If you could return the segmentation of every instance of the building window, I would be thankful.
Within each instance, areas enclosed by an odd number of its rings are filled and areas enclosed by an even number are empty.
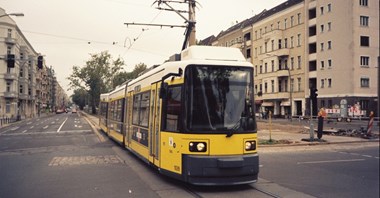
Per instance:
[[[297,46],[301,46],[301,34],[298,34],[297,37]]]
[[[20,77],[23,77],[24,76],[24,72],[23,68],[20,68],[20,72],[19,73]]]
[[[289,39],[291,39],[290,43],[290,47],[293,48],[294,46],[294,37],[292,35],[291,38]]]
[[[328,12],[331,12],[332,9],[331,4],[328,4],[327,7]]]
[[[294,25],[294,16],[291,16],[290,25],[292,28]]]
[[[367,77],[363,77],[360,79],[361,87],[363,87],[368,88],[370,85],[370,79]]]
[[[22,95],[23,91],[23,85],[20,85],[19,88],[19,93],[21,93]]]
[[[11,106],[11,102],[7,100],[6,103],[6,113],[10,113]]]
[[[324,13],[324,7],[320,7],[320,15],[323,15]]]
[[[286,37],[284,40],[284,47],[287,48],[288,48],[288,39]]]
[[[298,13],[297,16],[297,23],[300,24],[301,24],[301,13]]]
[[[274,80],[271,80],[271,92],[274,93]]]
[[[301,56],[296,57],[298,58],[298,69],[301,69]]]
[[[267,49],[267,42],[265,42],[264,45],[264,50],[266,54],[268,50]]]
[[[285,18],[284,21],[284,29],[287,29],[287,18]]]
[[[360,6],[368,6],[368,0],[359,0]]]
[[[280,21],[278,21],[277,24],[277,29],[280,30]]]
[[[360,39],[360,45],[362,46],[369,47],[370,43],[369,44],[370,40],[369,42],[369,37],[367,36],[361,36]]]
[[[332,99],[328,100],[328,108],[332,108],[332,100],[330,100]]]
[[[332,86],[332,79],[330,77],[328,80],[328,87],[331,88]]]
[[[327,27],[328,25],[328,31],[331,31],[331,22],[328,22]]]
[[[8,38],[12,38],[12,29],[8,29],[8,35],[7,33]]]
[[[331,68],[332,66],[332,60],[330,58],[328,61],[328,67]]]
[[[268,91],[267,82],[265,82],[264,85],[264,92],[267,93]]]
[[[301,78],[297,78],[297,83],[299,85],[297,85],[299,93],[301,90]]]
[[[360,16],[360,25],[363,26],[369,26],[369,17],[367,16]]]
[[[282,40],[280,39],[278,39],[278,49],[282,49]]]
[[[11,84],[12,83],[8,82],[6,84],[6,91],[9,92],[11,91]]]
[[[291,70],[294,70],[294,57],[291,57]]]
[[[258,67],[259,66],[255,65],[255,76],[257,76],[258,72],[258,70],[257,72]]]
[[[320,49],[321,47],[320,51],[324,51],[324,43],[320,43]]]
[[[324,65],[324,61],[320,61],[321,65],[320,67],[322,71],[323,70],[325,66]]]
[[[260,72],[259,72],[261,75],[263,70],[261,69],[263,69],[261,64],[260,67]]]
[[[321,100],[321,107],[325,107],[325,100]]]
[[[250,48],[246,50],[246,54],[247,58],[251,58],[251,49]]]
[[[294,80],[292,77],[290,80],[290,92],[293,92],[294,88]]]
[[[257,94],[258,93],[257,84],[255,86],[255,94]]]
[[[368,67],[369,65],[369,61],[370,57],[366,56],[361,56],[360,58],[360,62],[361,66],[364,66]]]
[[[264,69],[266,74],[267,72],[267,64],[266,62],[264,67],[266,67]]]
[[[272,51],[276,50],[274,48],[274,40],[271,40],[271,45]]]
[[[332,47],[332,42],[330,41],[328,41],[328,49],[331,49]]]
[[[7,54],[12,54],[11,51],[12,51],[12,47],[11,46],[7,46]]]
[[[321,88],[324,88],[324,83],[325,83],[324,79],[321,79]]]
[[[323,33],[324,31],[324,25],[322,25],[324,24],[320,25],[320,32]]]

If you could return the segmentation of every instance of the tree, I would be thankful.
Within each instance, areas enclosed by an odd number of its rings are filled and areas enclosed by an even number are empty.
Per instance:
[[[99,98],[101,93],[109,92],[113,87],[112,83],[114,78],[116,74],[118,74],[125,62],[119,58],[113,61],[110,54],[106,51],[99,54],[91,54],[91,58],[86,63],[84,67],[73,66],[73,72],[68,78],[70,81],[70,89],[83,89],[87,91],[90,104],[92,108],[92,113],[96,115],[96,107],[99,102]]]
[[[71,97],[72,97],[72,101],[79,106],[80,109],[83,110],[83,106],[84,107],[86,103],[86,99],[88,95],[87,91],[84,89],[76,89]]]
[[[140,64],[137,64],[132,72],[127,72],[123,71],[116,74],[113,79],[113,89],[127,81],[137,78],[139,74],[146,70],[147,66],[143,63],[138,63]]]

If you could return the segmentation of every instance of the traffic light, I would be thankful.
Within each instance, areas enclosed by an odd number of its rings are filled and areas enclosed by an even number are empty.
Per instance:
[[[314,100],[317,99],[318,93],[317,94],[318,89],[314,88],[311,88],[310,91],[310,99]]]
[[[8,54],[7,57],[7,67],[12,68],[16,67],[15,66],[15,55],[13,54]]]
[[[43,56],[38,56],[37,63],[38,68],[41,69],[43,68]]]

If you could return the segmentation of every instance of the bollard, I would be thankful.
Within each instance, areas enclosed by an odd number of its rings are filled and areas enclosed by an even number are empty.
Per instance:
[[[272,142],[272,134],[271,136],[272,132],[272,113],[273,112],[269,111],[269,136],[270,134],[269,142]]]

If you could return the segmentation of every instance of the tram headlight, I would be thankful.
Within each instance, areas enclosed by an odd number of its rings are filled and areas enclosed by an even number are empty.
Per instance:
[[[194,152],[206,152],[207,148],[207,146],[206,142],[190,142],[189,145],[189,151]]]
[[[245,144],[245,150],[247,151],[256,150],[256,141],[254,140],[249,140],[251,141],[246,141]]]

